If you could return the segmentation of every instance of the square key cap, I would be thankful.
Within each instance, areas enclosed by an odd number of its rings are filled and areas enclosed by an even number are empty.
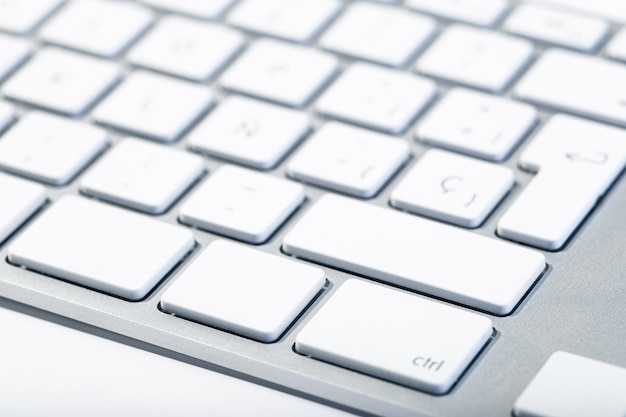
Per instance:
[[[296,209],[304,201],[305,195],[303,186],[284,179],[229,165],[223,165],[204,182],[180,207],[179,216],[180,222],[254,244],[264,243],[276,230]]]
[[[65,196],[55,202],[22,233],[13,241],[8,250],[8,259],[11,263],[130,300],[141,300],[194,246],[193,234],[187,229],[148,218],[141,215],[75,196]]]
[[[166,311],[257,340],[264,342],[274,342],[320,290],[325,282],[324,273],[321,269],[223,240],[218,240],[211,243],[164,293],[161,299],[161,306]]]
[[[41,50],[17,72],[5,82],[0,92],[9,98],[70,116],[76,116],[82,114],[113,86],[121,76],[120,68],[115,63],[52,47],[48,47]]]

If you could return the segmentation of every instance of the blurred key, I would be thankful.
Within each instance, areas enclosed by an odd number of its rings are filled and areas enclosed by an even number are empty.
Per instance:
[[[90,107],[116,83],[121,75],[121,70],[117,64],[80,54],[56,48],[49,47],[41,50],[25,65],[4,83],[0,91],[7,97],[67,115],[74,116],[82,114]]]
[[[153,15],[148,9],[130,3],[99,0],[82,0],[70,2],[58,13],[43,26],[38,35],[44,41],[104,57],[112,57],[118,55],[152,23]]]

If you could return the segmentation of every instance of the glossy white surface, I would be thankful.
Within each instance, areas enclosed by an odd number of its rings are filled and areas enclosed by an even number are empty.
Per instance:
[[[126,131],[149,137],[158,141],[167,142],[175,140],[212,105],[214,99],[212,93],[207,87],[145,71],[135,71],[124,80],[94,111],[92,116],[97,122],[113,126]]]
[[[100,0],[84,0],[68,2],[66,6],[43,26],[37,35],[44,41],[105,57],[112,57],[117,55],[142,33],[153,22],[153,13],[148,9],[135,4]]]
[[[535,125],[538,118],[537,111],[531,106],[508,99],[458,87],[450,90],[418,123],[416,135],[419,139],[425,142],[477,157],[496,161],[504,159]]]
[[[520,157],[520,166],[538,173],[520,194],[498,222],[497,231],[500,236],[547,250],[559,250],[626,165],[626,133],[617,128],[569,116],[557,115],[551,118],[524,150]]]
[[[435,394],[446,393],[493,333],[490,320],[477,314],[464,311],[409,294],[352,279],[344,283],[331,297],[296,337],[296,350],[300,353]]]
[[[437,150],[428,150],[392,191],[390,198],[391,204],[399,208],[465,227],[478,227],[502,199],[514,184],[514,173],[510,168],[485,162],[451,153]]]
[[[194,246],[193,233],[179,226],[168,224],[134,213],[76,196],[66,196],[55,202],[48,208],[15,239],[10,244],[8,250],[9,262],[121,297],[134,300],[142,299]]]
[[[373,197],[381,188],[410,156],[410,147],[404,140],[363,129],[335,122],[328,122],[311,137],[307,141],[289,161],[285,171],[290,177],[360,197]]]
[[[161,306],[165,311],[266,343],[275,342],[320,290],[325,282],[325,273],[321,269],[224,240],[218,240],[212,242],[182,273],[161,297]]]
[[[57,48],[48,47],[39,51],[36,56],[5,82],[1,90],[2,94],[10,98],[72,116],[81,114],[115,84],[122,74],[117,64],[99,59]]]
[[[322,95],[315,104],[315,109],[323,115],[340,120],[391,133],[399,133],[407,128],[412,120],[432,101],[436,94],[436,86],[431,80],[390,69],[386,69],[376,65],[364,63],[356,63],[347,68],[344,72]]]
[[[192,185],[204,172],[204,160],[200,157],[180,150],[164,147],[141,139],[127,138],[120,142],[91,167],[81,179],[79,184],[80,190],[86,194],[138,210],[154,214],[162,213]]]
[[[312,39],[340,9],[341,4],[340,0],[242,0],[228,13],[227,22],[235,26],[254,32],[277,37],[297,42],[306,42]]]
[[[197,81],[201,81],[211,78],[244,47],[245,38],[242,33],[225,27],[176,16],[168,16],[161,19],[157,25],[128,52],[126,59],[134,65]]]
[[[439,78],[456,83],[495,93],[503,91],[522,70],[526,66],[533,55],[534,49],[533,45],[528,41],[501,33],[460,25],[454,25],[447,28],[424,53],[415,64],[415,70],[422,74]]]
[[[269,169],[276,165],[305,135],[311,128],[310,118],[306,113],[261,101],[240,96],[230,96],[222,101],[187,137],[187,144],[191,149],[229,160],[258,169]]]
[[[524,100],[553,108],[570,112],[607,122],[626,126],[626,84],[624,80],[626,76],[626,67],[622,64],[600,58],[567,51],[560,49],[553,49],[545,52],[514,88],[514,94]]]
[[[512,310],[546,266],[544,256],[540,253],[429,220],[333,195],[325,195],[316,202],[283,239],[283,250],[292,255],[329,265],[467,305],[496,314],[507,314]]]
[[[517,417],[584,417],[591,416],[614,417],[623,417],[626,413],[626,396],[624,396],[624,387],[626,387],[626,368],[620,367],[566,352],[558,351],[551,355],[548,360],[516,401],[513,410]]]
[[[312,49],[266,38],[262,38],[253,42],[243,54],[224,72],[219,80],[220,85],[227,89],[295,107],[304,106],[331,78],[339,69],[339,61],[335,56]]]
[[[304,201],[305,195],[302,185],[280,178],[270,176],[254,171],[230,165],[224,165],[214,173],[209,173],[208,179],[202,184],[184,201],[179,210],[179,220],[184,223],[251,243],[259,244],[267,240],[276,230],[297,208]]]
[[[101,152],[107,147],[108,134],[102,129],[85,123],[57,116],[47,113],[34,111],[25,115],[8,131],[3,135],[0,141],[0,167],[7,171],[16,173],[48,184],[61,185],[68,182]]]

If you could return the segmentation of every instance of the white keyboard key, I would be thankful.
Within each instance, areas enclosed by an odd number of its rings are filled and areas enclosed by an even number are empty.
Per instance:
[[[591,416],[614,417],[623,417],[626,413],[626,397],[623,392],[626,385],[626,368],[583,357],[566,352],[559,351],[553,353],[534,378],[518,398],[514,406],[513,411],[516,417],[584,417]]]
[[[119,66],[113,62],[109,62],[56,48],[47,48],[41,50],[24,66],[19,71],[6,81],[1,91],[7,97],[71,116],[79,115],[83,113],[90,107],[117,82],[121,75]]]
[[[534,48],[531,43],[525,40],[499,33],[460,25],[455,25],[450,27],[431,45],[417,62],[414,68],[420,73],[495,93],[502,92],[528,63],[532,56]]]
[[[350,66],[318,100],[315,106],[317,111],[326,116],[391,133],[398,133],[404,131],[417,116],[432,100],[436,94],[436,86],[431,80],[365,63],[355,63]]]
[[[276,341],[321,289],[325,283],[325,275],[321,269],[224,240],[215,240],[205,249],[161,296],[161,307],[165,311],[256,340],[268,343]]]
[[[166,11],[179,13],[203,19],[216,19],[221,16],[224,12],[235,0],[138,0],[147,5]]]
[[[339,0],[242,0],[228,15],[227,22],[232,25],[261,34],[273,36],[296,42],[308,42],[339,12],[341,4]]]
[[[220,79],[221,86],[227,89],[288,105],[298,107],[305,105],[331,78],[339,70],[339,62],[334,56],[311,49],[268,39],[260,39],[255,41],[241,57],[227,69]]]
[[[6,35],[0,33],[0,82],[5,78],[31,55],[32,48],[31,43],[26,40],[12,36]]]
[[[41,206],[46,202],[46,192],[43,186],[22,179],[16,178],[0,172],[0,193],[3,197],[0,207],[0,243],[3,243],[6,238],[10,235]]]
[[[457,0],[407,0],[406,5],[410,8],[437,16],[452,20],[456,20],[481,26],[493,26],[501,17],[508,8],[508,0],[465,0],[461,1]]]
[[[73,178],[107,146],[107,135],[104,130],[79,122],[41,112],[31,112],[22,117],[15,126],[4,135],[0,141],[0,168],[39,181],[55,185],[62,185],[67,183]]]
[[[410,156],[410,147],[404,140],[330,121],[320,128],[299,150],[289,162],[286,168],[287,174],[293,178],[311,183],[360,197],[373,197]]]
[[[392,289],[351,279],[342,285],[296,337],[295,349],[300,353],[348,368],[435,394],[444,394],[449,390],[489,339],[493,331],[491,321],[485,317]]]
[[[517,96],[526,101],[620,125],[626,126],[626,68],[622,64],[559,49],[552,49],[544,53],[538,61],[517,84],[514,91]]]
[[[393,206],[440,220],[466,227],[478,227],[505,196],[514,184],[514,174],[510,168],[438,150],[430,150],[420,158],[416,164],[391,193],[390,201]]]
[[[622,23],[626,23],[626,9],[621,1],[611,0],[596,0],[592,1],[588,0],[523,0],[527,2],[546,3],[554,5],[564,9],[569,9],[589,15],[597,15],[609,20]]]
[[[454,88],[449,91],[420,122],[416,131],[417,137],[422,141],[480,158],[497,161],[506,158],[515,147],[527,134],[537,122],[537,111],[531,106],[507,99],[462,88]]]
[[[602,40],[607,36],[610,28],[608,22],[592,17],[544,6],[529,4],[522,4],[517,7],[507,19],[503,26],[506,31],[540,41],[586,52],[591,52],[596,50]]]
[[[172,78],[159,75],[144,71],[135,71],[128,76],[125,81],[94,110],[93,117],[98,123],[108,125],[162,142],[170,142],[176,139],[213,104],[213,95],[208,88]]]
[[[497,231],[500,236],[548,250],[559,250],[626,165],[626,133],[621,129],[569,116],[557,115],[551,118],[520,156],[520,165],[526,169],[539,172],[498,222]]]
[[[394,67],[401,67],[406,65],[426,44],[433,37],[437,27],[436,22],[431,18],[414,14],[402,9],[369,3],[353,3],[344,13],[319,39],[318,44],[326,49],[346,55]]]
[[[16,113],[14,107],[10,104],[4,101],[0,101],[0,134],[14,121],[16,117]]]
[[[137,139],[126,138],[120,142],[94,165],[81,179],[79,186],[83,193],[152,214],[162,213],[192,185],[204,173],[204,161],[200,157],[175,149]]]
[[[127,60],[134,65],[147,68],[196,81],[202,81],[211,78],[239,52],[244,47],[245,37],[240,33],[228,28],[181,17],[168,16],[161,19],[157,26],[131,49],[127,55]]]
[[[187,144],[192,149],[255,168],[262,169],[269,169],[275,166],[304,136],[310,130],[311,122],[309,117],[306,113],[259,101],[239,96],[229,96],[203,121],[188,135]]]
[[[223,165],[204,182],[180,207],[179,218],[181,222],[250,243],[258,244],[266,241],[287,218],[301,205],[305,198],[304,189],[301,185],[279,178],[229,165]]]
[[[31,31],[37,26],[66,0],[4,0],[0,2],[0,29],[11,33],[20,34],[25,34]]]
[[[375,279],[429,294],[499,315],[509,314],[545,268],[545,258],[541,253],[426,219],[334,195],[328,194],[319,199],[287,234],[283,240],[283,251],[301,258],[343,269]]]
[[[186,228],[161,222],[141,215],[76,196],[64,196],[53,204],[13,241],[8,250],[8,259],[11,263],[130,300],[139,300],[146,296],[164,277],[194,246],[193,233]]]
[[[626,27],[624,27],[614,36],[607,46],[605,50],[607,55],[611,58],[625,62],[626,62]]]
[[[43,26],[38,35],[45,42],[52,43],[104,57],[112,57],[118,55],[152,23],[153,15],[151,11],[131,3],[100,0],[83,0],[69,2],[64,8]]]

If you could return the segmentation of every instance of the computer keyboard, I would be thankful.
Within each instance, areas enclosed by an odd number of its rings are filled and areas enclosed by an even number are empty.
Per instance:
[[[271,0],[0,0],[0,257],[0,296],[61,316],[188,357],[190,361],[363,415],[464,416],[567,415],[574,407],[551,407],[567,393],[607,403],[606,413],[626,413],[624,378],[626,365],[626,217],[622,211],[626,203],[626,7],[619,1],[408,0],[404,1]],[[563,389],[559,382],[578,378],[597,382]],[[580,373],[562,371],[580,365]]]

